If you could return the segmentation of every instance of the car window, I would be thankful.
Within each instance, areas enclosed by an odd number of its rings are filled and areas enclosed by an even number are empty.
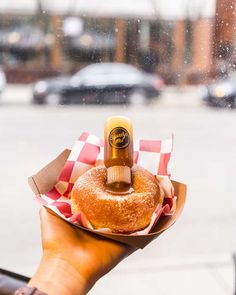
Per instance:
[[[107,75],[111,73],[123,73],[121,74],[128,73],[134,74],[138,73],[138,70],[130,66],[126,65],[112,64],[108,64],[104,63],[102,66],[98,64],[99,65],[92,65],[87,67],[83,69],[78,73],[76,74],[83,76],[87,76],[95,74],[96,75],[103,74]]]

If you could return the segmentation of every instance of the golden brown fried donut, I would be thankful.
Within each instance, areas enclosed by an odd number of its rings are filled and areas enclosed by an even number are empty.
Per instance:
[[[112,194],[106,191],[107,169],[103,166],[99,166],[91,169],[81,176],[78,179],[75,183],[71,195],[71,202],[72,212],[75,213],[81,210],[95,229],[102,228],[108,228],[115,233],[131,233],[145,228],[150,222],[151,217],[159,202],[161,205],[163,202],[164,194],[160,188],[155,176],[140,166],[134,166],[131,171],[132,175],[133,192],[125,195],[118,195]]]

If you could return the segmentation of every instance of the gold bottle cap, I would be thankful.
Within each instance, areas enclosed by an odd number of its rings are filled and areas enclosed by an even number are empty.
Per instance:
[[[124,182],[130,184],[131,182],[131,171],[130,167],[126,166],[113,166],[108,168],[107,169],[107,184],[115,183],[120,182]]]

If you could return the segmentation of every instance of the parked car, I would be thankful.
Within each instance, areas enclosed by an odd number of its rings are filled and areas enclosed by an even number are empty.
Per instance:
[[[230,74],[227,78],[219,80],[209,85],[205,86],[203,86],[202,91],[202,98],[204,102],[205,103],[210,106],[219,107],[224,107],[235,108],[236,106],[236,72]]]
[[[0,96],[3,91],[6,85],[6,78],[4,73],[2,69],[0,67]]]
[[[101,104],[115,103],[130,104],[137,104],[148,103],[155,97],[159,96],[164,84],[162,78],[156,75],[152,75],[141,71],[133,66],[127,64],[117,63],[99,63],[87,66],[71,77],[58,77],[40,81],[35,84],[33,90],[33,102],[37,104],[62,104],[81,103],[88,104],[92,103]]]

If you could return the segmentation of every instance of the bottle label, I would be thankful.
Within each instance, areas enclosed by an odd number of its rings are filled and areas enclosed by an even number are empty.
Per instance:
[[[129,145],[130,141],[130,137],[128,132],[125,128],[121,127],[117,127],[113,129],[112,129],[109,135],[109,144],[113,147],[118,149],[122,149],[127,147]]]

